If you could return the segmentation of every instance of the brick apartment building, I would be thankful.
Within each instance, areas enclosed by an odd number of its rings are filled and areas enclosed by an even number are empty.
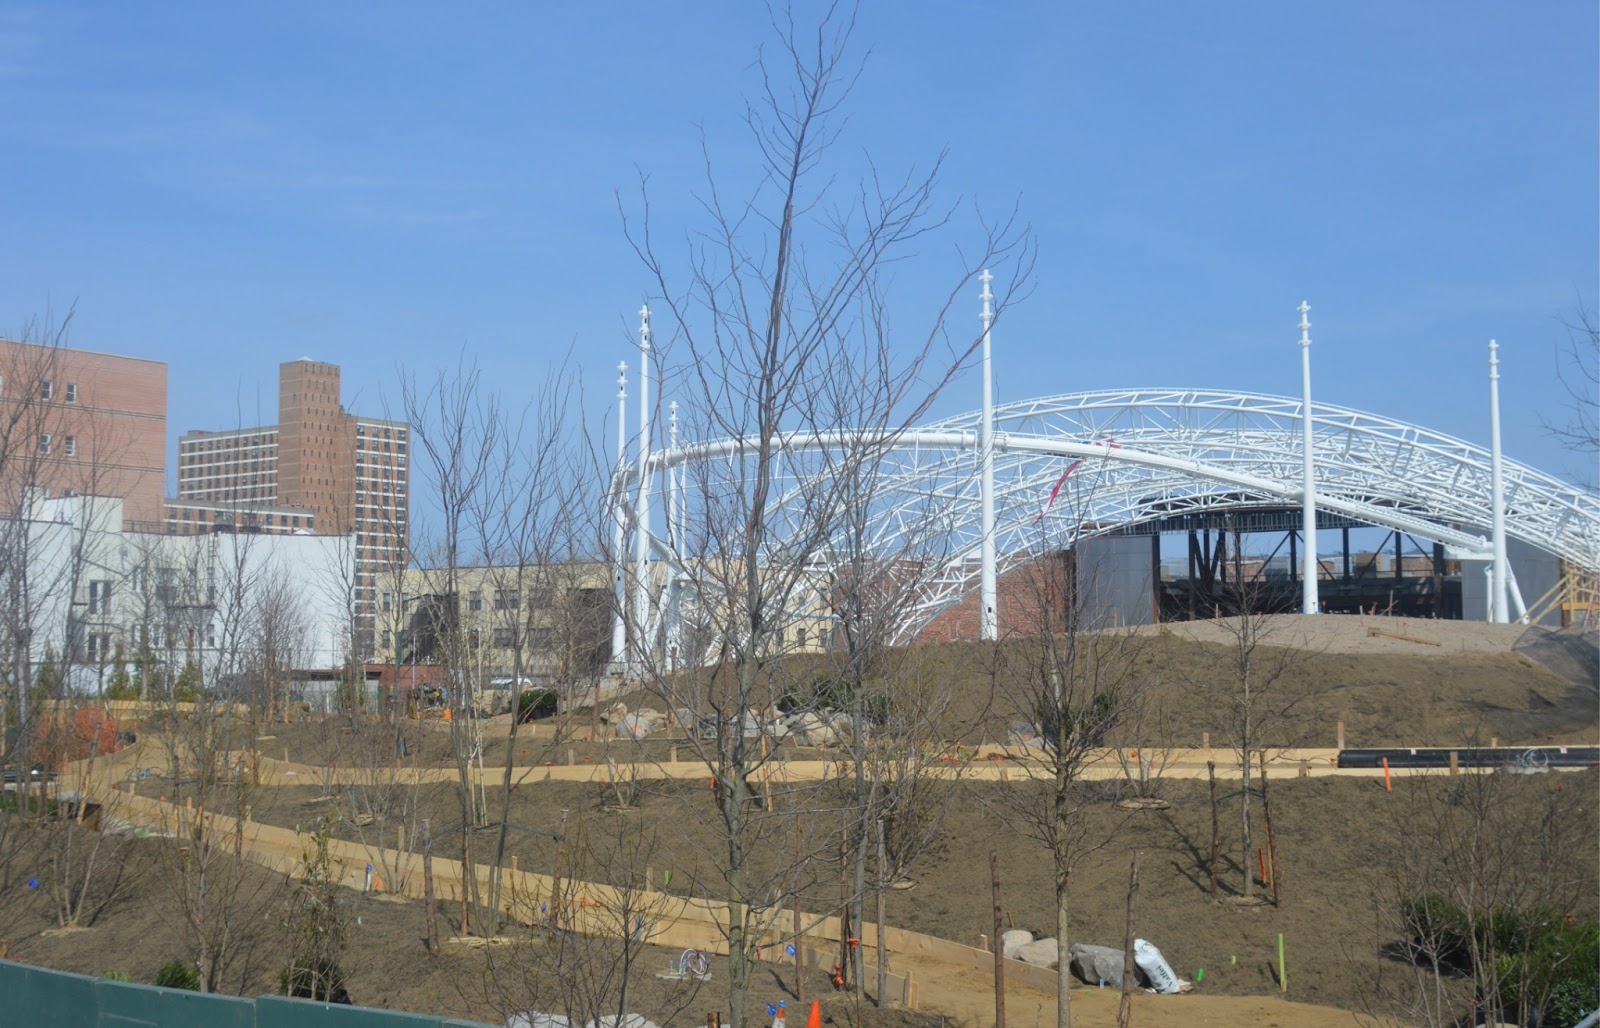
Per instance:
[[[377,579],[405,563],[409,509],[409,428],[405,423],[350,414],[340,403],[340,368],[336,365],[302,359],[280,365],[278,424],[221,431],[188,431],[179,439],[177,496],[167,501],[167,529],[176,535],[225,530],[271,533],[355,534],[354,595],[362,638],[355,642],[359,656],[372,654]]]
[[[20,510],[24,490],[42,490],[51,495],[100,495],[122,497],[126,527],[153,526],[161,522],[165,469],[167,367],[164,362],[0,339],[0,508]]]

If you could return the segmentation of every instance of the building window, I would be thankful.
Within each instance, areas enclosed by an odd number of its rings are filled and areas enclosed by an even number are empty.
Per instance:
[[[496,628],[493,632],[493,645],[497,648],[505,649],[512,646],[513,634],[511,628]]]
[[[69,435],[64,438],[64,452],[66,456],[71,457],[76,456],[77,450],[75,436]]]
[[[495,598],[495,610],[514,610],[520,607],[520,590],[497,590]]]
[[[69,382],[66,385],[64,401],[69,404],[76,404],[78,401],[78,388],[76,383]]]
[[[392,647],[393,636],[391,630],[385,630],[382,634],[382,645],[386,650]]]
[[[88,612],[92,615],[106,615],[110,613],[110,605],[112,586],[112,582],[108,580],[92,580],[89,584]]]
[[[481,591],[471,591],[469,594],[469,609],[472,611],[481,611],[483,607],[483,599]]]
[[[90,663],[101,663],[110,662],[112,655],[111,636],[107,633],[95,633],[87,636],[87,642],[86,658]]]
[[[53,398],[53,382],[50,380],[41,380],[40,385],[40,400],[48,401]]]
[[[382,594],[382,610],[385,612],[391,612],[393,609],[393,593],[387,591]]]
[[[807,631],[803,626],[796,629],[796,640],[797,646],[802,647],[806,646],[807,636]]]
[[[468,646],[471,651],[477,651],[481,645],[481,635],[480,631],[476,629],[471,629],[468,634]]]
[[[40,453],[47,455],[51,452],[52,442],[52,437],[50,433],[43,433],[39,434],[38,447]]]

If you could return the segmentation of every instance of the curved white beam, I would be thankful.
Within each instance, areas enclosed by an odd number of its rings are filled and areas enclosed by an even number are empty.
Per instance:
[[[1030,559],[1044,540],[1034,520],[1066,460],[1084,459],[1073,483],[1088,481],[1072,518],[1087,518],[1088,535],[1158,518],[1175,507],[1222,510],[1265,501],[1294,505],[1306,501],[1301,455],[1306,424],[1304,399],[1193,390],[1117,390],[1027,400],[994,408],[993,460],[997,514],[992,536],[1003,551],[1002,569]],[[876,449],[881,468],[873,498],[874,536],[891,555],[897,542],[932,533],[939,537],[935,588],[907,621],[916,624],[975,585],[983,539],[980,529],[981,411],[914,429],[792,433],[780,438],[789,487],[773,508],[800,519],[829,477],[830,454]],[[1318,472],[1312,500],[1324,510],[1487,557],[1490,548],[1482,533],[1491,523],[1489,454],[1482,448],[1410,424],[1320,403],[1312,408],[1313,450]],[[1600,568],[1600,498],[1523,465],[1504,463],[1506,533],[1581,566]],[[753,449],[753,440],[723,439],[681,445],[653,453],[645,466],[626,468],[613,485],[615,495],[627,498],[638,475],[687,464],[736,461]],[[1046,516],[1044,525],[1069,523],[1064,503]],[[624,517],[638,525],[637,513],[624,506]],[[660,540],[651,540],[651,550],[664,555]],[[677,559],[688,564],[679,536]]]

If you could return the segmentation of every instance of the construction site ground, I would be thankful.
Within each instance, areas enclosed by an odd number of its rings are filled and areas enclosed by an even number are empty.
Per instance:
[[[1087,838],[1098,840],[1072,878],[1074,940],[1121,945],[1129,856],[1143,854],[1136,931],[1159,946],[1181,976],[1202,981],[1190,995],[1135,997],[1135,1023],[1147,1025],[1346,1025],[1380,1006],[1370,984],[1383,963],[1385,909],[1394,902],[1391,840],[1409,829],[1409,793],[1423,778],[1398,774],[1390,793],[1378,773],[1332,775],[1328,759],[1342,720],[1349,745],[1595,744],[1598,738],[1592,642],[1502,626],[1331,617],[1293,620],[1282,641],[1307,652],[1292,671],[1309,693],[1285,741],[1317,747],[1276,760],[1271,769],[1280,905],[1245,908],[1213,900],[1205,867],[1212,828],[1192,680],[1218,669],[1227,629],[1201,624],[1150,630],[1149,652],[1176,720],[1154,790],[1169,806],[1130,812],[1107,800],[1090,806]],[[652,886],[671,895],[711,889],[716,848],[710,789],[686,739],[615,740],[597,719],[567,724],[560,740],[549,723],[519,732],[510,821],[534,832],[514,832],[509,850],[524,871],[549,869],[557,843],[538,832],[576,831],[649,850]],[[993,931],[988,855],[998,853],[1006,925],[1053,935],[1053,886],[1045,852],[1008,818],[1006,794],[1026,785],[1022,763],[979,759],[976,773],[944,788],[940,833],[913,869],[911,887],[888,893],[887,924],[976,947]],[[389,849],[404,841],[393,825],[359,824],[347,815],[403,735],[418,809],[438,826],[461,822],[460,806],[446,761],[449,724],[409,721],[374,734],[336,718],[261,727],[262,780],[251,815],[259,824],[305,829],[332,813],[337,836]],[[0,931],[15,958],[88,973],[127,971],[144,980],[181,950],[154,848],[171,842],[146,838],[116,843],[135,884],[86,929],[52,934],[44,896],[8,882],[0,895]],[[423,951],[420,903],[352,892],[349,973],[356,1002],[500,1020],[507,1008],[484,990],[492,957],[471,949],[430,964]],[[987,969],[907,955],[890,960],[894,971],[911,971],[919,993],[916,1013],[858,1008],[817,969],[808,976],[806,995],[823,999],[830,1022],[889,1026],[938,1020],[980,1028],[993,1022],[992,976]],[[159,739],[151,735],[97,770],[97,789],[181,802],[182,786],[167,777]],[[971,681],[969,747],[1002,741],[1005,718],[979,697],[983,658],[971,647],[930,647],[917,659]],[[689,998],[645,974],[632,1007],[672,1011],[673,1025],[699,1024],[722,1003],[725,968],[714,958],[711,982]],[[1054,996],[1015,980],[1007,988],[1008,1023],[1029,1028],[1054,1022]],[[1074,1018],[1090,1026],[1116,1023],[1117,991],[1079,986],[1074,991]],[[1224,781],[1224,894],[1238,891],[1236,778]],[[493,800],[510,743],[508,724],[484,723],[484,787]],[[793,967],[767,963],[752,996],[754,1013],[793,994]],[[834,754],[794,748],[782,767],[797,778],[838,774]],[[1527,778],[1518,788],[1598,791],[1595,770]],[[837,883],[815,882],[802,898],[807,910],[837,903]],[[276,954],[268,952],[243,991],[272,991]],[[1279,933],[1288,956],[1288,988],[1281,992],[1275,974]],[[1600,858],[1600,823],[1593,802],[1582,811],[1588,830]],[[636,760],[641,771],[621,805],[617,781]],[[1121,767],[1109,757],[1099,765],[1113,781]],[[677,951],[660,950],[647,959],[663,966]],[[1592,887],[1579,914],[1595,915]]]

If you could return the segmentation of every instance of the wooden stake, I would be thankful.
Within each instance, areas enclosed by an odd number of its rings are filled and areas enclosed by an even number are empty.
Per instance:
[[[1208,760],[1211,758],[1211,745],[1209,732],[1202,732],[1202,747]]]
[[[1118,1028],[1129,1028],[1131,1013],[1131,997],[1135,987],[1134,967],[1135,927],[1135,901],[1138,890],[1138,875],[1141,851],[1135,850],[1131,863],[1130,880],[1127,897],[1124,948],[1124,966],[1117,1022]]]
[[[1003,946],[1001,940],[1003,929],[1003,913],[997,851],[991,851],[991,878],[992,882],[994,934],[993,939],[994,967],[995,1022],[996,1028],[1005,1028],[1004,965]]]
[[[1342,719],[1337,721],[1336,726],[1336,743],[1337,749],[1342,751],[1346,748],[1345,733],[1345,723]]]
[[[1275,840],[1272,827],[1271,810],[1267,784],[1267,754],[1263,751],[1260,755],[1260,766],[1264,828],[1266,835],[1266,847],[1268,858],[1268,886],[1272,891],[1274,905],[1279,905],[1281,883],[1276,862]]]
[[[1392,792],[1392,783],[1389,765],[1386,757],[1381,758],[1382,767],[1384,774],[1384,780],[1386,792]]]
[[[436,905],[431,856],[431,822],[428,818],[421,821],[424,891],[427,946],[430,957],[437,958],[439,954],[439,946]]]
[[[1459,776],[1459,755],[1458,751],[1451,750],[1449,754],[1449,772],[1451,776]]]
[[[1210,855],[1208,864],[1210,891],[1213,900],[1218,899],[1219,889],[1217,871],[1220,843],[1220,826],[1217,797],[1215,770],[1215,761],[1207,761],[1212,827],[1212,835]]]

